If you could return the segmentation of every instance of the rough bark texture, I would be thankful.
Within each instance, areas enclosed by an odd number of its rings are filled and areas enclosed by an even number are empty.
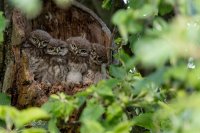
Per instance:
[[[30,32],[36,29],[41,29],[46,31],[53,37],[58,39],[65,40],[69,37],[76,36],[86,35],[86,38],[91,42],[98,43],[104,45],[107,49],[106,53],[110,58],[110,52],[109,48],[111,44],[111,34],[109,30],[101,19],[93,12],[89,9],[79,3],[74,2],[70,8],[65,9],[61,9],[56,6],[53,2],[48,0],[44,0],[44,5],[43,10],[40,15],[36,19],[28,20],[19,10],[15,9],[12,10],[12,13],[6,12],[7,18],[10,18],[10,26],[7,31],[10,36],[6,37],[5,40],[4,46],[6,49],[6,60],[4,64],[6,65],[3,70],[5,71],[2,90],[4,92],[10,93],[12,96],[12,104],[20,108],[24,108],[30,106],[39,106],[45,102],[51,94],[64,91],[69,94],[72,94],[85,88],[80,88],[66,91],[62,85],[58,84],[51,87],[42,83],[35,82],[33,76],[30,72],[28,65],[28,60],[26,55],[20,50],[23,43]]]

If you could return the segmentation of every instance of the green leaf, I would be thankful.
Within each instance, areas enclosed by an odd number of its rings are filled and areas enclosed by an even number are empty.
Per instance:
[[[126,75],[126,70],[124,68],[115,66],[114,65],[110,65],[109,72],[112,76],[119,79],[123,79]]]
[[[50,118],[49,117],[49,116],[44,110],[34,107],[33,108],[29,108],[21,111],[18,116],[14,119],[14,121],[16,125],[16,127],[20,128],[20,127],[24,126],[24,125],[29,123],[35,120],[44,119]]]
[[[90,120],[96,120],[100,118],[104,112],[105,110],[103,106],[97,102],[93,101],[95,100],[91,100],[87,102],[87,105],[82,114],[80,119],[81,121]]]
[[[97,88],[96,91],[98,94],[104,97],[113,97],[113,95],[112,88],[116,86],[117,86],[118,82],[118,80],[114,79],[111,79],[107,80],[103,80],[98,83],[96,87]]]
[[[124,122],[120,123],[114,127],[113,132],[114,133],[129,133],[133,124],[132,122],[126,121],[122,121]]]
[[[25,13],[27,17],[32,18],[36,18],[34,17],[38,16],[42,9],[42,1],[40,0],[11,0],[12,4],[19,9],[24,13]]]
[[[0,105],[10,105],[11,101],[11,98],[4,93],[0,93]]]
[[[57,123],[57,122],[56,118],[51,118],[49,122],[48,123],[48,129],[50,132],[51,133],[60,133],[60,132],[56,125]]]
[[[138,9],[142,7],[146,1],[147,0],[129,0],[129,6],[134,9]]]
[[[110,124],[115,124],[121,120],[123,112],[122,108],[120,106],[117,102],[114,102],[113,104],[108,107],[106,113],[107,117],[107,121],[108,120]]]
[[[106,9],[110,9],[112,5],[111,1],[112,2],[111,0],[103,0],[102,7],[102,8]]]
[[[119,50],[117,54],[114,56],[115,58],[120,60],[120,62],[124,65],[131,59],[129,55],[123,50]]]
[[[172,5],[164,2],[161,2],[161,3],[159,7],[159,14],[164,15],[173,11],[173,9]],[[164,0],[162,0],[162,1],[163,1]]]
[[[158,67],[164,65],[167,60],[175,55],[175,52],[173,48],[172,50],[172,46],[169,45],[166,39],[166,41],[159,39],[153,40],[149,38],[150,39],[143,39],[142,41],[138,41],[134,48],[135,50],[136,55],[141,59],[142,63],[148,67],[151,66],[156,66]]]
[[[146,113],[142,114],[139,114],[141,115],[137,116],[133,119],[134,125],[137,125],[145,128],[150,130],[153,129],[154,125],[153,124],[153,118],[152,120],[153,114],[151,113]]]
[[[43,129],[39,128],[31,128],[27,129],[24,129],[20,132],[25,133],[47,133],[47,131]]]
[[[59,5],[59,7],[64,9],[67,8],[72,4],[73,0],[54,0],[54,2],[55,2],[58,7]]]
[[[17,118],[20,113],[16,108],[8,106],[0,106],[0,119],[4,120],[4,121],[8,118],[12,119],[10,120],[15,120],[16,118],[16,116]]]
[[[158,10],[156,9],[154,5],[149,4],[145,4],[142,8],[139,9],[137,15],[136,13],[136,18],[141,19],[150,18],[148,17],[154,16],[158,14]]]
[[[81,126],[81,133],[95,133],[93,132],[98,133],[105,133],[104,129],[100,123],[94,120],[84,120],[83,122],[83,126]]]
[[[3,40],[3,32],[6,27],[7,23],[7,22],[4,16],[3,17],[3,12],[0,11],[0,45]]]
[[[0,119],[0,127],[6,128],[6,124],[5,121],[4,121]]]

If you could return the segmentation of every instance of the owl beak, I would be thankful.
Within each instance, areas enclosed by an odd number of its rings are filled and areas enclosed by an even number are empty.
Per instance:
[[[59,53],[60,49],[58,47],[56,50],[56,53]]]
[[[40,49],[41,44],[39,41],[38,46]]]

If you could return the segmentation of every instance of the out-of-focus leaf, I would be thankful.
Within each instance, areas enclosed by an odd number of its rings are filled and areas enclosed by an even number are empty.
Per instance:
[[[120,118],[122,118],[123,111],[122,108],[117,104],[119,103],[114,103],[108,107],[106,112],[107,116],[107,120],[111,123],[109,124],[114,124],[115,126],[116,122],[119,122]]]
[[[92,100],[91,100],[87,102],[87,105],[82,114],[80,119],[82,120],[80,121],[91,120],[96,120],[100,118],[104,112],[105,111],[103,106]]]
[[[4,93],[0,93],[0,105],[10,105],[11,101],[11,98]]]
[[[26,14],[26,16],[30,18],[34,18],[41,12],[42,6],[42,1],[40,0],[11,0],[11,1],[15,7],[16,7],[22,11],[22,12]]]
[[[115,58],[119,59],[122,64],[125,65],[127,61],[128,62],[130,60],[130,56],[126,53],[125,52],[124,50],[119,50],[117,54],[116,53]]]
[[[158,17],[156,18],[155,18],[153,22],[153,26],[154,30],[153,30],[155,33],[155,30],[159,32],[158,34],[160,34],[161,31],[162,33],[162,31],[167,29],[168,28],[168,24],[167,23],[164,19]]]
[[[3,12],[0,12],[0,45],[3,40],[3,30],[5,29],[7,22],[6,24],[6,20],[3,15]]]
[[[126,74],[126,70],[124,68],[115,66],[113,65],[111,65],[109,69],[110,74],[116,78],[121,79],[123,79]]]
[[[102,8],[109,9],[111,8],[112,4],[111,2],[113,1],[110,0],[103,0],[102,7]]]
[[[37,128],[30,128],[28,129],[24,129],[20,132],[25,133],[47,133],[47,131],[43,129]]]
[[[65,8],[63,9],[70,7],[68,6],[72,6],[71,5],[73,1],[74,0],[54,0],[54,1],[58,7],[59,6],[61,8]]]
[[[18,110],[13,107],[7,106],[0,106],[0,119],[4,120],[4,121],[8,118],[10,118],[12,121],[16,119],[20,113]]]
[[[158,111],[156,112],[154,116],[155,116],[154,121],[158,121],[154,124],[160,128],[165,131],[168,132],[177,132],[180,130],[184,133],[190,132],[195,133],[195,132],[200,130],[199,124],[200,124],[199,118],[200,116],[198,112],[200,111],[199,104],[200,100],[199,96],[200,97],[199,93],[194,94],[189,96],[187,94],[183,93],[180,92],[176,100],[174,100],[167,104],[162,103],[160,104],[162,108]],[[163,121],[167,121],[168,122],[168,126],[166,128],[165,125],[161,125],[159,124],[165,122]]]
[[[29,123],[33,121],[34,120],[45,119],[49,118],[49,115],[44,110],[37,108],[27,108],[29,109],[22,110],[14,120],[15,123],[18,128],[23,126],[24,125]]]
[[[0,119],[0,127],[6,128],[6,124],[5,121],[4,121]],[[1,129],[0,128],[0,130],[1,130]]]
[[[105,133],[104,129],[101,124],[94,120],[87,120],[87,119],[83,121],[83,126],[81,126],[81,133],[94,133],[95,130],[95,133]]]
[[[159,14],[164,15],[171,12],[172,10],[173,12],[173,6],[171,4],[164,2],[166,0],[162,0],[162,1],[159,7]]]
[[[128,18],[127,12],[124,10],[120,10],[113,16],[112,21],[114,24],[118,25],[118,27],[122,36],[125,40],[126,42],[128,39],[128,30],[124,24],[125,24]]]
[[[77,101],[76,100],[69,96],[65,95],[61,93],[61,94],[56,95],[52,95],[49,101],[45,103],[45,104],[41,107],[52,115],[58,118],[62,118],[66,120],[72,112],[76,107],[76,103],[73,103]]]
[[[138,10],[137,9],[136,18],[141,19],[142,19],[154,16],[158,14],[158,10],[156,9],[154,5],[149,4],[145,4],[143,7]]]
[[[137,9],[142,7],[146,1],[144,0],[138,0],[140,1],[136,0],[129,0],[129,6],[134,9]]]
[[[134,124],[145,128],[147,129],[151,129],[149,130],[153,129],[154,125],[153,124],[153,118],[152,120],[153,114],[151,113],[143,113],[145,114],[140,114],[140,115],[135,117],[133,120]]]
[[[134,123],[127,121],[122,122],[124,123],[120,123],[114,127],[113,132],[114,133],[129,133],[131,129],[131,127],[133,124]]]
[[[145,39],[147,40],[139,41],[135,46],[135,52],[138,57],[139,58],[140,58],[143,63],[148,66],[160,66],[164,65],[165,62],[171,57],[175,56],[175,52],[167,41],[167,40],[165,41],[161,39],[151,40],[153,39]]]
[[[50,121],[48,123],[48,129],[50,132],[51,133],[60,133],[59,130],[56,125],[57,124],[57,120],[54,118],[50,119]]]

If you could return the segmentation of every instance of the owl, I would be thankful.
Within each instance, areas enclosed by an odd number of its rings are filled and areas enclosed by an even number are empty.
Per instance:
[[[37,77],[41,78],[41,82],[47,83],[51,85],[59,82],[66,81],[67,79],[68,68],[67,65],[68,55],[69,49],[67,44],[66,43],[66,42],[56,39],[51,39],[49,43],[45,49],[45,59],[44,63],[41,64],[41,73],[39,70],[37,75],[41,75]]]
[[[66,41],[69,46],[70,55],[68,64],[69,70],[69,72],[67,76],[67,81],[70,87],[74,87],[74,85],[77,85],[82,84],[83,79],[83,75],[86,73],[87,69],[87,64],[89,61],[89,56],[91,48],[91,44],[86,38],[82,37],[71,37],[66,40],[68,41]]]
[[[92,45],[91,43],[91,50],[89,58],[89,66],[86,76],[85,74],[83,81],[84,79],[84,84],[87,84],[96,83],[100,80],[102,79],[101,68],[102,65],[107,63],[108,62],[107,55],[106,51],[107,51],[105,47],[102,45],[97,43],[93,43]]]
[[[22,51],[27,55],[29,62],[29,67],[30,71],[34,74],[38,70],[39,66],[43,61],[44,63],[44,58],[43,60],[44,54],[44,49],[48,44],[51,38],[52,38],[46,31],[40,30],[35,30],[31,32],[26,41],[23,45],[22,47]]]
[[[40,56],[40,54],[43,54],[43,49],[47,46],[49,42],[52,37],[45,31],[37,29],[37,30],[32,31],[28,37],[27,40],[23,46],[23,48],[27,49],[26,50],[26,52],[30,57],[30,55],[33,56]]]

